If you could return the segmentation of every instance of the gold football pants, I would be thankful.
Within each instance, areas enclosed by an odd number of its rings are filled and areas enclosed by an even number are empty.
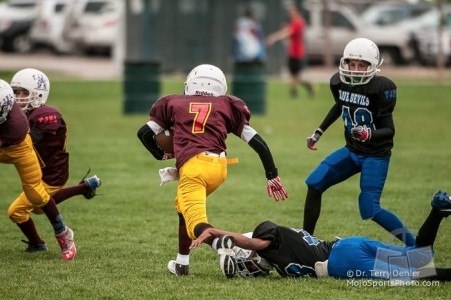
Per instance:
[[[8,210],[8,217],[15,223],[23,223],[29,219],[29,213],[36,207],[41,207],[48,203],[50,197],[45,188],[42,181],[42,173],[38,159],[33,147],[31,139],[28,134],[23,142],[15,146],[0,148],[0,163],[13,164],[14,165],[21,179],[24,197],[20,196],[11,204]]]
[[[194,230],[195,226],[200,223],[208,223],[206,208],[206,197],[216,190],[225,180],[227,176],[227,157],[215,157],[202,154],[198,154],[187,161],[179,170],[179,181],[175,203],[177,211],[183,215],[186,223],[188,234],[191,239],[195,239]]]

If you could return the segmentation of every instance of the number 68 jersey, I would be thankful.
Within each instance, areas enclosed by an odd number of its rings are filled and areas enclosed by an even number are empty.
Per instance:
[[[250,112],[244,101],[234,96],[229,95],[219,96],[189,95],[179,95],[175,94],[162,97],[152,105],[150,113],[150,119],[165,129],[172,128],[174,136],[174,152],[176,159],[176,166],[178,169],[189,159],[195,155],[207,151],[218,153],[226,151],[226,146],[225,141],[229,132],[240,137],[244,126],[249,124],[250,116]]]
[[[374,76],[367,84],[361,85],[354,85],[347,83],[342,83],[338,72],[330,78],[330,88],[334,98],[335,102],[333,117],[337,118],[341,116],[344,123],[345,137],[347,147],[355,153],[370,156],[389,156],[393,147],[393,139],[395,132],[395,128],[393,120],[393,112],[396,105],[397,97],[397,88],[394,82],[387,78],[382,76]],[[371,139],[363,142],[353,138],[351,134],[351,128],[358,126],[370,128],[372,135]],[[325,120],[327,124],[331,119]]]

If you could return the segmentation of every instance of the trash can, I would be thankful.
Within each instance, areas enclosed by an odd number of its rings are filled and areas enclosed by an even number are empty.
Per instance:
[[[124,67],[124,75],[123,88],[124,96],[123,111],[125,114],[140,113],[149,113],[151,106],[160,96],[160,63],[156,62],[134,61],[126,61]]]
[[[262,62],[250,62],[248,63],[235,63],[234,68],[232,86],[232,94],[240,98],[245,101],[252,114],[266,114],[266,79],[265,64]]]

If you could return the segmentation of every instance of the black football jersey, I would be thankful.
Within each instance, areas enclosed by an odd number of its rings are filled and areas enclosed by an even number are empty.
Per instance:
[[[331,77],[330,84],[330,88],[335,101],[335,117],[342,117],[344,124],[344,133],[347,147],[357,154],[372,156],[389,156],[393,147],[393,139],[395,132],[395,128],[393,118],[393,113],[397,99],[397,88],[394,82],[387,78],[382,76],[374,76],[369,83],[362,85],[354,85],[343,83],[340,79],[338,71]],[[351,133],[352,128],[359,125],[368,127],[372,130],[372,135],[371,139],[364,142],[359,141],[352,138]],[[320,128],[328,127],[334,120],[332,115],[329,120],[324,121]]]
[[[253,238],[257,238],[272,241],[269,247],[262,250],[257,251],[258,254],[270,262],[281,276],[300,277],[309,276],[316,277],[314,269],[314,264],[319,261],[324,261],[328,259],[332,246],[335,242],[325,242],[311,235],[303,229],[297,229],[281,226],[269,221],[265,221],[257,226],[253,232]]]

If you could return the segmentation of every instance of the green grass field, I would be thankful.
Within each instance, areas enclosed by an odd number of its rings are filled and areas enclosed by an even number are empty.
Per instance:
[[[22,233],[6,216],[10,204],[21,191],[20,181],[13,166],[1,164],[0,209],[3,216],[0,220],[0,296],[4,299],[292,299],[308,298],[425,299],[449,297],[450,284],[425,287],[356,286],[344,280],[326,279],[283,279],[275,273],[264,279],[225,279],[220,270],[216,254],[205,245],[191,254],[190,277],[177,277],[170,275],[165,266],[177,253],[177,217],[173,204],[175,183],[159,187],[158,169],[172,165],[173,161],[157,162],[141,145],[136,136],[137,129],[148,120],[147,111],[139,115],[123,115],[122,110],[122,87],[121,82],[57,80],[57,75],[49,74],[52,81],[49,103],[60,108],[69,126],[70,178],[68,185],[77,184],[88,168],[102,179],[100,195],[89,201],[79,196],[58,205],[65,221],[74,230],[78,253],[75,261],[67,262],[59,260],[59,248],[53,236],[50,225],[44,216],[34,216],[35,223],[49,247],[49,252],[34,254],[25,253]],[[342,125],[338,122],[329,129],[318,144],[319,150],[315,152],[306,149],[305,139],[317,127],[332,103],[328,86],[323,83],[315,100],[308,100],[304,91],[300,92],[303,100],[294,101],[288,98],[287,83],[275,80],[268,83],[268,112],[265,116],[254,115],[250,123],[266,140],[271,148],[282,179],[289,193],[289,199],[277,203],[267,196],[264,172],[258,157],[251,148],[233,135],[228,140],[229,157],[239,157],[239,165],[229,165],[229,179],[208,200],[209,222],[218,228],[241,232],[250,231],[265,218],[287,226],[301,227],[306,188],[303,179],[330,152],[343,145]],[[399,84],[395,121],[397,129],[391,165],[381,204],[395,213],[413,230],[417,230],[429,212],[431,196],[438,189],[451,190],[451,134],[449,128],[451,107],[450,86],[436,86],[418,82]],[[392,237],[374,222],[361,220],[358,211],[358,176],[328,190],[324,196],[322,212],[315,234],[322,239],[332,239],[336,236],[364,235],[386,242],[395,242]],[[440,267],[451,266],[451,226],[449,220],[444,220],[437,238],[435,264]],[[183,82],[164,80],[163,93],[182,92]],[[1,73],[0,78],[10,81],[12,73]]]

